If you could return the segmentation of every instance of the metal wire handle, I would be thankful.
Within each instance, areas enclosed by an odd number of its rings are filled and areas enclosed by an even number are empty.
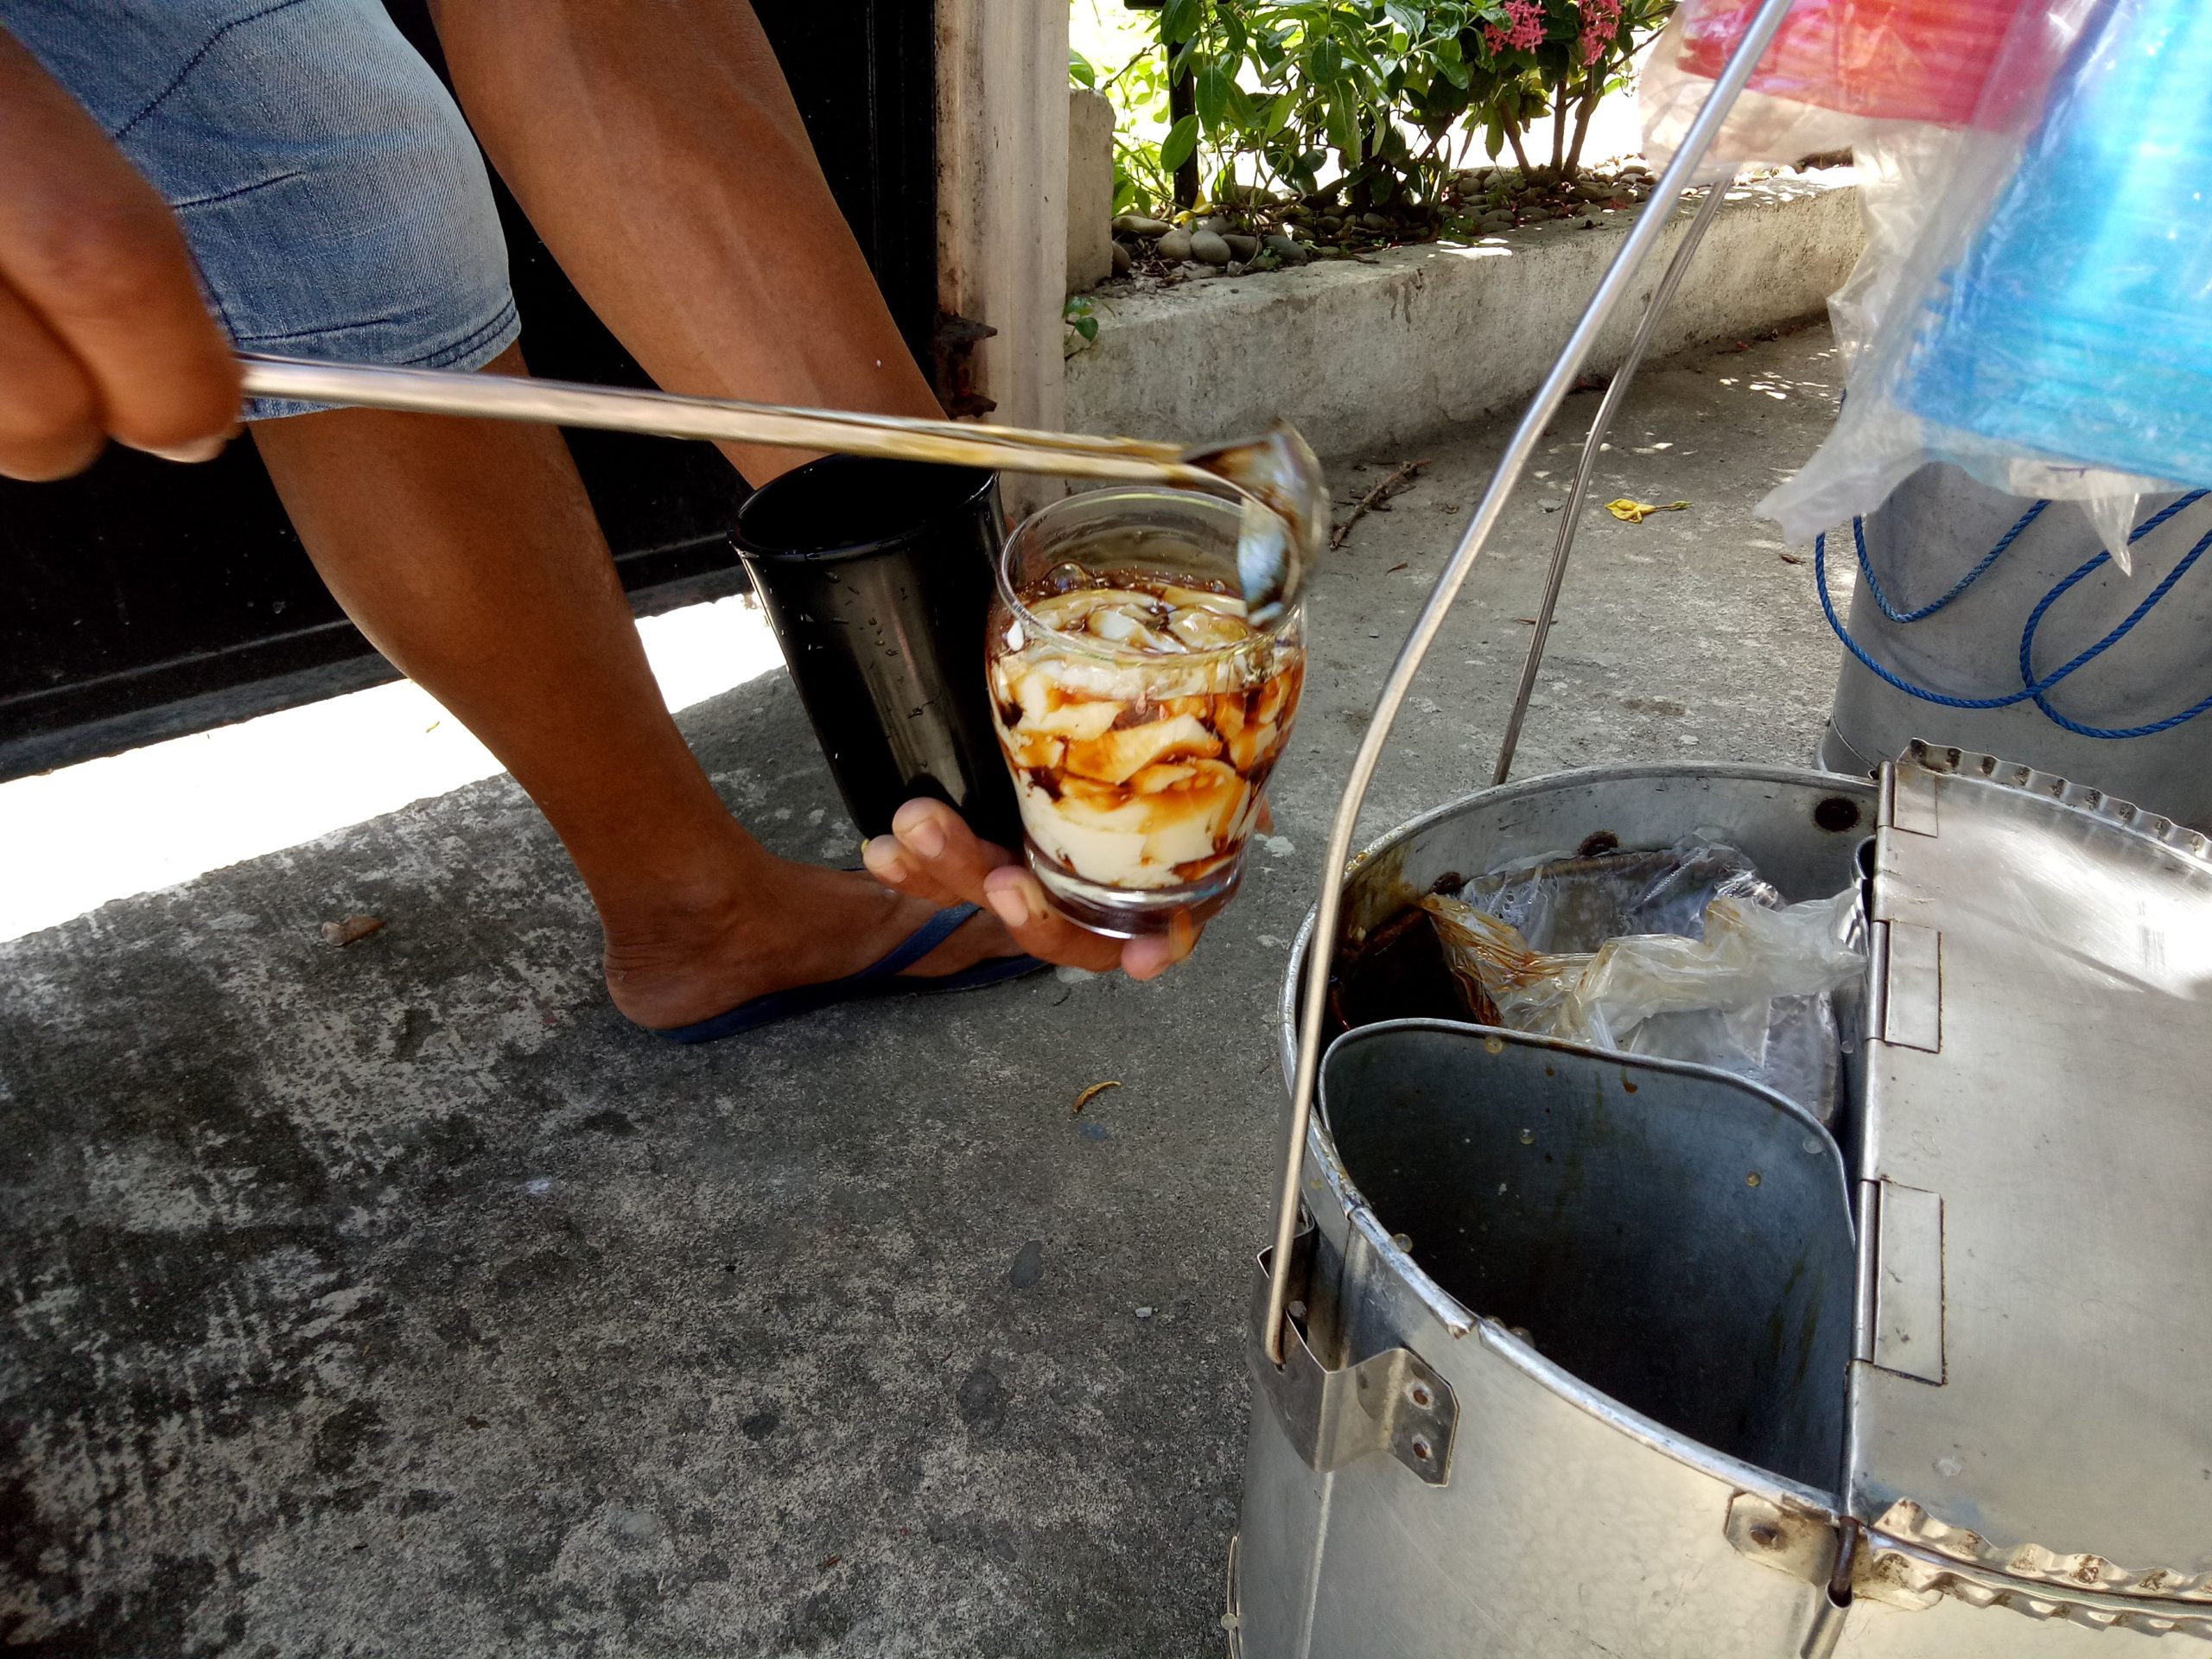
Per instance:
[[[1656,330],[1656,327],[1729,192],[1726,181],[1713,183],[1649,303],[1623,364],[1608,385],[1586,440],[1570,496],[1565,505],[1541,602],[1499,752],[1492,781],[1495,787],[1507,782],[1529,706],[1539,676],[1553,620],[1585,505],[1585,499],[1607,433]]]
[[[1358,749],[1332,824],[1308,950],[1298,1055],[1292,1090],[1263,1339],[1269,1362],[1280,1366],[1285,1358],[1284,1324],[1291,1294],[1290,1268],[1298,1217],[1303,1155],[1313,1103],[1325,1018],[1329,969],[1341,922],[1344,885],[1362,806],[1396,715],[1474,561],[1489,540],[1519,479],[1643,259],[1663,234],[1707,151],[1791,5],[1793,0],[1764,0],[1586,308],[1510,442],[1489,486],[1391,668]]]

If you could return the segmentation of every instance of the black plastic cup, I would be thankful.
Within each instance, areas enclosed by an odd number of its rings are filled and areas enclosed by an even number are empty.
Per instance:
[[[887,833],[898,806],[912,797],[931,797],[950,804],[980,836],[1013,849],[1022,845],[1018,807],[994,727],[985,683],[983,637],[1003,535],[995,475],[982,470],[833,454],[791,471],[754,493],[740,508],[734,536],[852,819],[865,836]]]

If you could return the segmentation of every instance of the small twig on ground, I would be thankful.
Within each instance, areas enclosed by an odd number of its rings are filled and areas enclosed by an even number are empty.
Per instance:
[[[348,946],[381,930],[385,925],[384,918],[357,913],[348,915],[341,920],[323,922],[321,925],[321,935],[327,943],[338,947]]]
[[[1071,1111],[1078,1116],[1090,1101],[1103,1091],[1122,1087],[1120,1080],[1109,1080],[1096,1084],[1084,1090],[1076,1099]]]
[[[1405,463],[1383,479],[1360,499],[1347,518],[1332,531],[1330,544],[1332,550],[1341,549],[1353,527],[1360,518],[1380,506],[1391,496],[1409,486],[1415,474],[1431,462],[1425,458]]]

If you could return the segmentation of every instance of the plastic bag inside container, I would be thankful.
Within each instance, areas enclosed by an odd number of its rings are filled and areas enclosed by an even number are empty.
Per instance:
[[[1918,203],[1895,197],[1886,208],[1906,230],[1877,237],[1886,270],[1855,274],[1853,284],[1873,296],[1853,365],[1849,397],[1834,433],[1811,462],[1759,507],[1798,541],[1878,505],[1896,485],[1929,461],[1946,461],[2009,494],[2079,502],[2123,569],[2139,497],[2212,483],[2212,213],[2201,180],[2212,161],[2212,103],[2202,91],[2212,71],[2212,8],[2190,0],[2041,0],[2021,14],[1991,82],[2016,87],[2046,63],[2059,65],[2042,96],[1985,103],[1974,132],[1940,169],[1923,166],[1910,176]]]
[[[1422,899],[1453,972],[1468,986],[1488,1023],[1627,1052],[1707,1064],[1770,1087],[1830,1122],[1839,1097],[1842,1040],[1836,994],[1862,972],[1866,961],[1857,887],[1830,899],[1787,906],[1737,849],[1694,841],[1669,849],[1548,861],[1469,881],[1458,896],[1432,894]]]

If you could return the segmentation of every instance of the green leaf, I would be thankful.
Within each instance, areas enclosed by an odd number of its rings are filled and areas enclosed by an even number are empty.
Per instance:
[[[1360,151],[1360,135],[1351,100],[1343,82],[1339,81],[1332,86],[1329,92],[1326,125],[1329,142],[1343,155],[1348,165],[1358,159]]]
[[[1208,60],[1198,68],[1195,83],[1195,99],[1196,109],[1205,130],[1210,134],[1217,131],[1223,126],[1229,111],[1231,81],[1226,70],[1217,60]]]
[[[1202,18],[1202,0],[1167,0],[1161,11],[1160,27],[1161,39],[1170,45],[1179,45],[1192,38]]]
[[[1272,139],[1287,125],[1298,101],[1294,93],[1285,92],[1274,100],[1268,109],[1263,129],[1263,137]]]
[[[1394,25],[1409,36],[1418,37],[1425,29],[1427,19],[1421,8],[1405,0],[1384,0],[1383,9],[1385,16]]]
[[[1076,320],[1073,325],[1078,334],[1087,341],[1095,341],[1098,334],[1100,324],[1096,316],[1085,315]]]
[[[1069,54],[1069,71],[1071,80],[1087,88],[1096,89],[1096,73],[1095,67],[1079,51],[1071,48]]]
[[[1308,60],[1307,73],[1312,81],[1327,83],[1337,79],[1342,73],[1342,56],[1340,49],[1333,37],[1325,36],[1315,43]]]
[[[1194,152],[1199,132],[1199,118],[1193,114],[1184,117],[1175,124],[1160,146],[1160,165],[1164,172],[1173,175]]]

